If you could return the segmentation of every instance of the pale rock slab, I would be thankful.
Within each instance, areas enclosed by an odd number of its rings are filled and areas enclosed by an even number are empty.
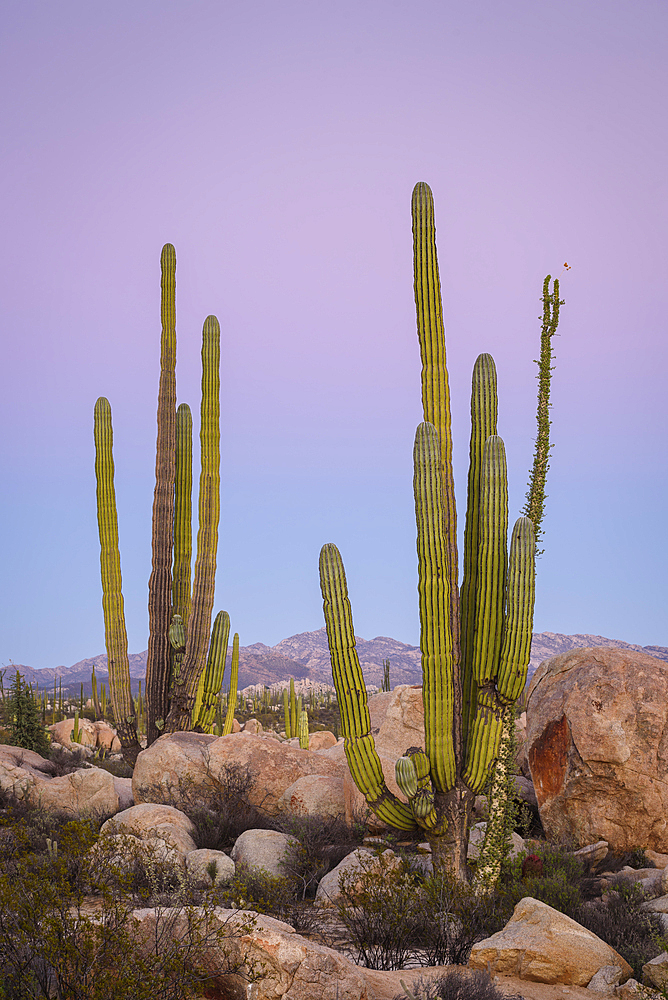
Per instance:
[[[344,788],[344,782],[342,778],[319,775],[306,775],[298,779],[286,789],[278,803],[279,811],[298,816],[326,816],[332,818],[345,817],[346,807]]]
[[[184,813],[173,807],[162,804],[141,803],[118,813],[104,823],[100,830],[100,834],[132,834],[143,840],[154,838],[163,839],[167,845],[185,856],[198,848],[194,839],[196,832],[194,825]]]
[[[552,984],[556,983],[586,986],[603,966],[616,965],[622,970],[620,978],[627,979],[633,970],[618,953],[595,935],[570,918],[542,902],[526,896],[516,906],[512,917],[501,931],[474,945],[469,962],[470,967],[484,969],[490,967],[492,972],[518,975],[522,979]]]
[[[336,867],[321,879],[316,894],[316,903],[325,906],[335,906],[341,898],[340,879],[342,875],[352,878],[358,873],[360,877],[365,873],[371,871],[381,874],[389,868],[400,864],[400,860],[390,848],[378,855],[371,851],[362,848],[358,848],[345,857]]]
[[[0,750],[0,790],[10,792],[20,800],[24,799],[37,807],[57,815],[72,818],[105,819],[119,810],[119,798],[115,789],[113,776],[103,769],[92,767],[77,770],[68,775],[53,777],[54,765],[36,753],[19,747],[3,746]]]
[[[139,755],[133,773],[133,791],[135,802],[163,801],[179,806],[184,790],[190,795],[200,787],[205,794],[206,789],[214,787],[226,768],[232,766],[247,767],[253,781],[249,796],[250,803],[270,813],[277,812],[279,800],[287,788],[300,777],[313,774],[342,778],[345,769],[342,763],[328,759],[325,754],[306,752],[278,741],[246,733],[240,733],[219,737],[189,732],[179,732],[161,737]]]
[[[285,876],[281,863],[288,848],[296,842],[292,837],[275,830],[254,829],[245,831],[238,837],[230,854],[231,858],[237,865],[241,864],[248,867],[266,869],[272,876]]]
[[[338,1000],[373,1000],[361,971],[341,953],[309,941],[297,934],[290,925],[267,916],[216,907],[207,911],[200,909],[203,926],[208,930],[218,927],[225,936],[222,945],[213,943],[203,954],[205,965],[222,988],[241,987],[238,995],[256,1000]],[[158,921],[175,937],[185,937],[187,930],[187,914],[169,910],[141,909],[132,912],[136,937],[148,944],[161,933],[155,929]],[[235,962],[241,963],[246,975],[256,980],[249,989],[245,988],[247,981],[225,972]]]
[[[483,846],[487,826],[487,822],[480,822],[472,826],[470,831],[467,855],[467,860],[478,860]],[[526,849],[526,844],[522,837],[514,831],[511,833],[511,844],[510,857],[515,858]]]
[[[309,737],[309,750],[313,751],[327,749],[337,744],[337,739],[331,731],[324,730],[313,733]]]
[[[188,872],[202,887],[207,888],[213,885],[225,884],[234,878],[236,867],[234,861],[222,851],[207,849],[200,849],[192,852],[186,856],[186,868]],[[216,874],[213,880],[208,869],[212,863],[216,865]]]
[[[76,743],[70,738],[75,726],[75,719],[72,717],[61,721],[47,727],[51,733],[53,741],[70,749],[74,749],[79,745],[89,746],[93,748],[97,746],[97,731],[93,722],[84,718],[79,718],[79,739]]]
[[[544,661],[534,675],[528,692],[527,727],[528,756],[541,818],[548,839],[556,841],[573,840],[578,847],[603,839],[616,851],[628,851],[640,845],[658,853],[668,853],[668,673],[663,662],[642,652],[606,647],[572,650]]]

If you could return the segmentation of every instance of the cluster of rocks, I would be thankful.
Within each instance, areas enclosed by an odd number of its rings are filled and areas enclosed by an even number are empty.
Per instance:
[[[517,794],[539,816],[549,841],[570,841],[589,862],[601,862],[608,850],[622,852],[641,846],[657,868],[601,873],[600,892],[614,892],[621,882],[638,882],[647,896],[643,908],[660,916],[668,931],[668,681],[663,663],[641,652],[600,647],[569,651],[543,663],[535,673],[528,694],[526,713],[518,719]],[[315,815],[367,821],[371,833],[382,834],[383,824],[370,812],[348,769],[343,742],[329,733],[312,734],[308,751],[263,729],[253,718],[225,738],[187,732],[164,735],[138,756],[132,779],[120,779],[91,765],[58,777],[51,762],[20,748],[0,747],[0,787],[43,808],[69,815],[104,819],[105,838],[136,846],[178,865],[204,884],[233,877],[235,863],[262,867],[277,875],[290,838],[271,830],[248,831],[239,837],[231,854],[197,850],[192,825],[180,807],[200,796],[204,803],[211,789],[223,784],[230,768],[241,767],[250,775],[249,803],[271,815]],[[620,957],[584,928],[536,900],[524,899],[503,932],[475,945],[470,964],[540,982],[590,986],[592,991],[633,991],[633,983],[622,984],[631,971]],[[424,745],[422,688],[403,685],[369,698],[372,731],[388,788],[403,799],[395,779],[395,761],[410,746]],[[317,903],[326,906],[336,901],[339,875],[376,856],[362,847],[321,880]],[[116,749],[115,732],[105,724],[79,720],[79,741],[91,756],[95,748]],[[486,800],[477,799],[468,855],[474,859],[484,838]],[[275,921],[262,926],[265,937],[287,935],[286,951],[312,948],[290,928]],[[72,749],[72,719],[51,727],[53,740]],[[668,955],[649,964],[646,980],[656,985],[668,967]],[[344,958],[320,955],[313,968],[339,968]],[[292,985],[281,993],[277,984],[271,997],[298,997]],[[513,852],[524,851],[525,843],[515,835]],[[354,987],[339,996],[367,996]],[[424,844],[424,868],[430,865],[429,851]]]

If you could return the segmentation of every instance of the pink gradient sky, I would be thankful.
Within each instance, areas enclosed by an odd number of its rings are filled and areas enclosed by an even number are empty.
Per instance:
[[[64,665],[104,650],[93,466],[92,410],[99,394],[112,401],[123,576],[130,651],[145,649],[159,342],[159,253],[165,240],[177,246],[178,397],[199,408],[199,343],[203,318],[214,311],[222,326],[222,513],[215,609],[227,608],[243,643],[268,642],[323,625],[316,566],[321,543],[335,541],[344,555],[358,634],[419,641],[410,449],[420,413],[419,360],[413,305],[410,197],[414,182],[425,179],[434,190],[453,405],[456,476],[463,522],[471,365],[481,350],[493,353],[499,370],[500,422],[509,457],[511,519],[520,512],[533,446],[541,280],[568,263],[553,393],[553,455],[534,629],[594,633],[644,644],[667,645],[666,364],[668,5],[650,0],[472,0],[277,2],[5,0],[0,43],[2,86],[2,438],[2,543],[0,664]]]

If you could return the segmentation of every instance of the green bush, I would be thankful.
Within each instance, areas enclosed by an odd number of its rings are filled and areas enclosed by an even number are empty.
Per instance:
[[[50,738],[42,723],[41,710],[38,706],[31,689],[26,683],[17,670],[16,675],[12,683],[7,701],[7,715],[6,722],[12,745],[35,751],[43,756],[48,756],[50,748]]]
[[[522,877],[521,873],[523,860],[529,852],[525,852],[507,864],[503,873],[499,892],[509,918],[517,902],[524,897],[533,897],[573,918],[583,903],[583,885],[585,877],[585,866],[565,847],[544,843],[533,846],[530,852],[542,860],[544,874]]]
[[[364,840],[365,828],[363,824],[348,825],[343,819],[320,816],[292,816],[283,818],[280,824],[283,831],[295,839],[286,850],[281,864],[285,874],[294,885],[295,895],[303,900],[314,898],[321,878],[335,867]]]
[[[655,914],[645,912],[640,907],[646,896],[637,884],[628,886],[621,883],[614,892],[610,892],[606,901],[594,901],[583,904],[576,913],[575,919],[615,949],[632,966],[634,978],[642,980],[642,966],[668,948],[659,917]]]
[[[0,1000],[190,1000],[201,995],[210,978],[205,955],[214,946],[224,961],[219,973],[239,971],[232,962],[225,963],[227,928],[212,927],[206,918],[206,909],[188,904],[181,885],[156,912],[157,924],[150,940],[140,941],[133,930],[131,912],[139,904],[150,905],[156,879],[148,875],[148,889],[133,885],[137,873],[114,861],[112,843],[99,842],[94,824],[71,822],[40,826],[34,810],[6,812],[0,825],[0,966],[2,973]],[[48,845],[42,842],[46,831],[51,834]],[[180,933],[171,933],[178,918]],[[215,995],[226,996],[222,986]],[[91,894],[96,902],[90,906]]]

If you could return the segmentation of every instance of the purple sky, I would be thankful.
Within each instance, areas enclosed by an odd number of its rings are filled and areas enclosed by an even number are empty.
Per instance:
[[[434,192],[450,371],[460,525],[464,514],[471,367],[478,352],[492,352],[499,371],[500,419],[509,459],[511,521],[521,508],[533,446],[541,284],[568,261],[553,391],[553,451],[543,555],[538,566],[535,630],[596,633],[637,643],[667,645],[666,362],[668,7],[664,0],[463,0],[303,2],[4,0],[0,41],[2,88],[2,417],[1,664],[66,665],[104,650],[93,463],[92,412],[99,394],[112,402],[124,592],[130,651],[145,649],[159,352],[159,254],[166,240],[177,247],[178,394],[199,414],[200,332],[206,314],[216,313],[222,328],[222,513],[215,609],[227,608],[243,645],[322,627],[317,561],[321,544],[336,541],[346,564],[357,633],[417,643],[419,636],[411,457],[413,435],[421,414],[412,279],[410,196],[415,181],[426,180]]]

